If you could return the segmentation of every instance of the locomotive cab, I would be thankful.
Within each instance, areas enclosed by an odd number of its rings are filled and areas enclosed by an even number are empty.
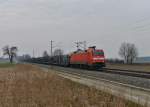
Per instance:
[[[92,55],[91,54],[91,59],[90,63],[92,63],[90,65],[95,68],[100,68],[105,67],[105,58],[104,51],[99,49],[96,49],[95,45],[94,47],[89,47],[89,51]]]
[[[105,67],[105,58],[103,50],[94,50],[93,53],[93,61],[92,59],[93,66],[98,67]]]

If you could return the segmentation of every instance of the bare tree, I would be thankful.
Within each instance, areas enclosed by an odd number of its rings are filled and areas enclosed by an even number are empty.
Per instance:
[[[54,52],[54,56],[59,56],[63,55],[63,50],[59,49],[56,49]]]
[[[43,52],[43,57],[47,58],[48,56],[49,58],[48,52],[46,51]]]
[[[128,63],[128,47],[126,43],[122,43],[119,51],[119,55],[123,58],[126,63]]]
[[[10,47],[9,46],[5,46],[3,49],[3,55],[8,55],[10,62],[11,63],[13,63],[14,57],[18,56],[17,55],[18,48],[14,46]]]
[[[122,43],[119,51],[119,55],[124,59],[125,63],[127,63],[130,64],[128,63],[132,64],[134,60],[138,55],[138,51],[135,45],[130,43]]]
[[[135,59],[137,58],[138,54],[138,50],[134,44],[130,44],[129,51],[129,62],[132,64]]]

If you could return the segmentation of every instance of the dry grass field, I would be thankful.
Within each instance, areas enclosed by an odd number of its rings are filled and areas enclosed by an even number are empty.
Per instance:
[[[118,98],[106,93],[104,93],[93,88],[90,88],[86,86],[75,83],[71,81],[58,76],[53,72],[47,72],[35,66],[31,65],[23,65],[19,64],[11,67],[0,67],[0,107],[142,107],[138,105],[128,101]]]
[[[146,71],[150,72],[150,64],[135,64],[131,65],[125,64],[113,64],[107,63],[107,67],[110,68],[115,69],[119,69],[132,70],[145,71]]]

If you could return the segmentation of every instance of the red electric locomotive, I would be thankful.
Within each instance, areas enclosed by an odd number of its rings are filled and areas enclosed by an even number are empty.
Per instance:
[[[85,67],[96,68],[96,69],[99,68],[105,67],[105,58],[104,51],[99,49],[96,49],[95,45],[94,47],[89,47],[87,50],[83,51],[80,50],[75,52],[70,55],[70,65],[75,66]]]

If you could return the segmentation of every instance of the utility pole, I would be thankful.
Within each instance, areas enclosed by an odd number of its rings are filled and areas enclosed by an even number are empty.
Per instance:
[[[33,48],[33,58],[35,58],[35,52]]]
[[[51,40],[50,43],[51,41],[51,57],[53,53],[53,42],[55,42]]]

